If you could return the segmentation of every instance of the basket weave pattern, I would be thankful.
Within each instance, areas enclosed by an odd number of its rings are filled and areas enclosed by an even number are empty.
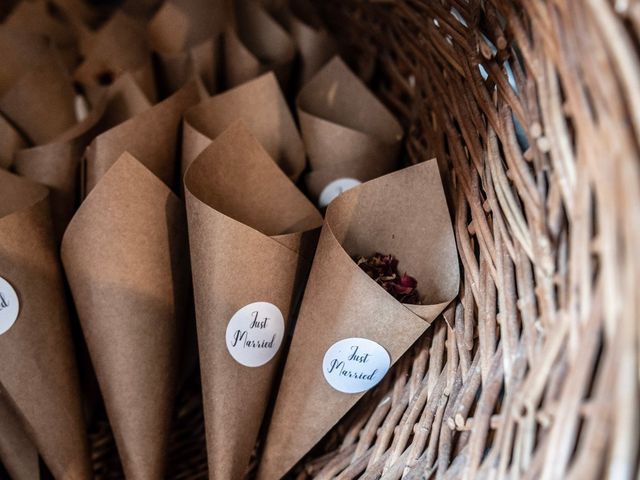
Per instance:
[[[407,152],[412,163],[437,157],[448,195],[463,275],[459,297],[391,371],[294,471],[297,478],[409,478],[635,478],[638,468],[640,301],[640,258],[633,249],[640,245],[640,54],[640,6],[618,1],[618,11],[606,0],[530,1],[327,0],[321,3],[325,19],[359,71],[403,121],[408,133]],[[196,379],[181,393],[169,455],[169,478],[207,478],[200,390]],[[98,425],[92,435],[97,478],[120,478],[115,448],[106,423]],[[411,198],[399,199],[411,209]]]

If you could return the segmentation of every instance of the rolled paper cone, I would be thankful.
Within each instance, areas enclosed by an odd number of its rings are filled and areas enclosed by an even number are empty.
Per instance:
[[[191,24],[188,15],[173,2],[165,2],[151,19],[147,25],[147,33],[150,45],[154,51],[171,54],[176,54],[182,52],[187,45],[187,41]]]
[[[295,57],[295,46],[290,36],[270,15],[260,3],[254,0],[237,0],[235,8],[236,29],[227,29],[224,38],[224,51],[225,73],[227,87],[233,87],[252,79],[268,71],[273,70],[282,86],[288,85],[292,64]]]
[[[317,72],[338,52],[336,43],[326,29],[322,27],[322,22],[312,3],[305,0],[294,0],[289,3],[289,11],[285,13],[284,20],[300,55],[300,70],[297,77],[297,82],[301,87]]]
[[[150,108],[150,103],[129,74],[125,74],[118,78],[99,102],[83,121],[75,125],[48,144],[20,150],[15,154],[14,167],[16,172],[50,188],[52,212],[57,241],[61,240],[63,234],[79,203],[79,183],[80,161],[87,145],[99,132],[123,121],[130,117]]]
[[[22,76],[0,99],[0,110],[10,122],[26,136],[33,144],[42,144],[50,141],[76,123],[76,118],[74,106],[75,94],[71,79],[65,70],[54,58],[50,61],[34,68]]]
[[[147,96],[153,102],[156,98],[155,83],[150,48],[147,41],[145,29],[141,23],[121,12],[116,12],[100,30],[91,36],[84,47],[85,53],[85,58],[81,65],[76,69],[73,76],[86,90],[90,92],[101,89],[110,84],[119,76],[125,72],[131,72]],[[95,93],[89,95],[94,98]]]
[[[230,8],[224,1],[189,0],[191,1],[170,2],[164,3],[148,24],[147,30],[152,48],[158,55],[161,81],[165,91],[172,92],[178,89],[194,72],[198,74],[209,91],[213,92],[217,89],[218,67],[221,48],[219,38],[229,22]]]
[[[321,215],[277,166],[257,140],[242,122],[233,124],[207,147],[188,168],[185,177],[185,187],[200,356],[209,469],[213,478],[240,479],[248,466],[268,403],[283,347],[282,341],[293,310],[297,292],[303,285],[322,220]],[[229,322],[244,307],[266,315],[271,310],[280,311],[282,320],[281,330],[265,330],[264,334],[275,342],[266,363],[250,367],[235,360],[227,346]],[[256,306],[256,302],[267,302],[267,306]]]
[[[0,170],[0,275],[15,291],[17,319],[0,337],[0,383],[3,389],[3,396],[18,414],[31,438],[54,477],[60,479],[91,479],[91,468],[79,386],[62,273],[52,227],[47,189],[28,180]],[[6,304],[12,305],[12,300],[5,283],[2,291]]]
[[[329,205],[292,341],[258,473],[258,479],[277,479],[283,477],[358,401],[365,393],[344,393],[333,388],[324,377],[323,356],[337,342],[344,339],[363,338],[377,343],[389,354],[391,364],[395,363],[422,334],[457,294],[459,283],[459,271],[455,241],[436,161],[432,160],[368,182],[346,192]],[[375,252],[394,254],[400,261],[399,267],[417,279],[422,305],[401,304],[365,273],[351,257],[358,255],[369,255]],[[405,208],[403,199],[410,203],[410,208]]]
[[[85,154],[84,171],[84,182],[85,194],[91,191],[106,172],[124,152],[129,152],[169,186],[176,186],[179,167],[178,159],[180,140],[180,125],[183,112],[198,102],[204,94],[200,83],[192,80],[170,97],[130,119],[99,135],[90,144]]]
[[[69,225],[62,242],[61,255],[84,335],[100,387],[126,478],[162,479],[178,369],[183,326],[187,314],[190,294],[190,282],[184,206],[165,184],[133,157],[125,152],[109,170],[81,206]]]
[[[135,78],[135,73],[129,73],[127,72],[118,77],[108,88],[104,96],[106,97],[106,107],[104,112],[99,121],[99,131],[107,130],[116,126],[131,118],[136,116],[152,107],[151,98],[147,97],[146,93]]]
[[[11,28],[4,25],[0,25],[0,58],[2,58],[2,70],[0,73],[0,97],[24,75],[34,68],[44,64],[49,64],[51,60],[55,55],[49,41],[44,37]]]
[[[335,57],[318,72],[301,90],[297,99],[297,108],[303,140],[308,154],[311,171],[336,169],[336,175],[326,181],[335,180],[345,175],[363,182],[394,170],[397,166],[402,137],[402,128],[394,117],[364,84],[344,63],[339,57]],[[309,192],[315,197],[319,196],[324,186],[316,186],[315,181],[307,186],[315,188]]]
[[[67,67],[73,66],[77,58],[76,35],[72,26],[67,20],[63,11],[52,2],[44,0],[37,0],[33,1],[20,1],[2,23],[19,31],[28,32],[39,35],[51,40],[61,54]]]
[[[172,54],[158,52],[160,74],[163,91],[170,94],[176,91],[194,76],[198,77],[206,88],[207,93],[217,91],[218,68],[220,53],[219,37],[215,37],[189,48],[185,51]]]
[[[273,73],[267,73],[253,80],[203,101],[186,112],[184,117],[182,155],[182,171],[184,172],[193,159],[233,122],[241,119],[269,154],[289,177],[296,181],[304,170],[306,161],[303,144],[288,106],[277,81]]]
[[[9,123],[5,117],[0,114],[0,168],[8,169],[14,163],[14,154],[27,146],[26,142],[17,130]]]
[[[172,0],[172,3],[183,12],[184,12],[189,19],[189,27],[187,36],[185,46],[189,46],[196,45],[216,34],[222,33],[232,20],[233,12],[233,0]]]
[[[16,412],[9,403],[7,399],[0,394],[0,460],[3,465],[13,480],[38,480],[40,477],[38,452],[25,430],[24,426]]]

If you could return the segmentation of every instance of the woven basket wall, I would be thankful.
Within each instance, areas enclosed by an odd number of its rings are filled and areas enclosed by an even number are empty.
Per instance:
[[[330,0],[322,2],[324,16],[356,69],[402,120],[408,132],[407,154],[413,163],[437,156],[447,191],[464,276],[459,297],[378,387],[357,406],[297,468],[292,478],[543,478],[547,479],[634,478],[638,475],[640,296],[640,207],[640,4],[631,1],[579,0],[558,1]],[[207,478],[199,384],[196,378],[181,394],[169,459],[170,478]],[[98,425],[93,434],[96,472],[100,478],[118,478],[117,454],[104,425]]]

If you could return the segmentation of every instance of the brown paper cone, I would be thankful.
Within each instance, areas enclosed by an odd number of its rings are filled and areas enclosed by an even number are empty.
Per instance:
[[[38,452],[31,440],[25,431],[24,426],[13,408],[2,394],[0,394],[0,460],[13,480],[36,480],[40,479]]]
[[[179,2],[167,2],[158,10],[148,25],[147,31],[152,48],[158,54],[161,82],[165,91],[172,92],[180,88],[193,73],[197,74],[211,93],[217,90],[218,67],[220,54],[219,37],[229,22],[229,8],[224,1],[183,0]]]
[[[160,8],[149,22],[147,26],[147,33],[151,47],[155,51],[170,54],[176,54],[182,52],[187,45],[187,41],[191,24],[188,15],[172,2],[166,2]]]
[[[125,153],[111,168],[83,203],[69,225],[62,242],[61,255],[86,340],[127,479],[156,479],[162,477],[179,361],[182,329],[188,307],[187,299],[190,287],[184,206],[168,187],[130,155]]]
[[[300,69],[297,79],[298,85],[303,85],[331,59],[337,53],[337,44],[322,25],[322,22],[312,3],[306,0],[292,0],[289,4],[289,10],[284,13],[284,20],[300,55]]]
[[[187,81],[195,76],[199,78],[207,89],[207,93],[217,91],[218,66],[220,54],[219,39],[217,37],[205,41],[185,51],[174,54],[169,54],[158,52],[160,75],[163,91],[167,93],[172,93],[179,89]]]
[[[98,31],[85,40],[81,48],[85,53],[85,61],[74,71],[74,77],[86,90],[91,98],[95,98],[96,92],[111,84],[116,78],[125,72],[130,72],[151,101],[155,101],[156,93],[150,49],[146,37],[146,33],[142,24],[121,12],[116,12],[106,24]]]
[[[79,202],[79,168],[81,159],[86,147],[96,134],[150,108],[150,104],[137,84],[129,74],[124,74],[109,88],[107,93],[83,121],[70,128],[51,143],[18,151],[15,156],[14,167],[17,173],[49,187],[51,191],[51,203],[56,237],[59,241]]]
[[[203,94],[201,87],[196,81],[191,81],[169,98],[125,122],[103,133],[94,139],[87,150],[84,165],[84,185],[86,193],[90,192],[106,172],[126,150],[169,186],[177,184],[176,178],[179,166],[176,160],[179,152],[181,119],[184,111],[198,102]]]
[[[19,315],[14,324],[0,336],[0,383],[4,390],[4,396],[18,413],[27,431],[56,479],[87,479],[91,477],[88,449],[75,361],[62,275],[52,228],[47,189],[30,181],[0,170],[0,275],[14,288],[19,300]]]
[[[247,468],[263,418],[278,364],[279,352],[268,363],[256,368],[244,366],[233,359],[224,343],[227,324],[236,311],[249,304],[260,301],[274,304],[282,313],[286,324],[292,311],[297,289],[304,281],[322,217],[314,207],[276,165],[259,143],[242,123],[235,123],[211,143],[191,165],[185,174],[185,186],[203,389],[209,467],[211,478],[240,479]]]
[[[360,181],[366,181],[394,170],[397,165],[397,157],[401,145],[402,133],[401,127],[393,116],[367,88],[357,76],[353,74],[339,57],[335,57],[324,67],[302,88],[297,99],[297,106],[302,135],[309,159],[311,170],[336,171],[334,176],[323,174],[327,182],[343,177],[355,178]],[[318,185],[316,181],[311,181],[307,185],[312,196],[317,197],[326,185]]]
[[[182,168],[183,173],[194,158],[234,121],[241,119],[269,154],[289,177],[296,181],[305,167],[305,159],[304,148],[295,124],[283,95],[273,73],[268,73],[235,88],[210,98],[193,107],[185,113],[183,133]]]
[[[14,154],[21,149],[27,146],[26,142],[17,130],[0,114],[0,168],[8,169],[13,164],[14,158]]]
[[[56,60],[52,59],[48,62],[36,67],[25,74],[0,98],[0,111],[22,132],[35,144],[41,144],[50,141],[76,123],[76,118],[74,106],[75,94],[72,84],[71,79],[64,69]]]
[[[209,38],[214,34],[220,33],[228,26],[233,14],[233,0],[171,0],[179,9],[187,15],[190,25],[187,38],[186,45],[196,45]]]
[[[47,39],[38,35],[33,34],[11,28],[4,25],[0,25],[0,57],[2,60],[2,68],[0,74],[0,97],[21,78],[25,74],[34,68],[44,64],[48,64],[55,55]]]
[[[67,22],[63,10],[56,6],[54,2],[43,0],[20,1],[4,20],[3,24],[19,31],[37,34],[51,40],[63,57],[66,66],[71,67],[77,60],[76,36],[71,24]]]
[[[260,3],[254,0],[237,0],[235,7],[236,30],[230,29],[225,33],[224,41],[225,63],[225,74],[227,87],[233,87],[252,79],[268,71],[273,70],[281,84],[285,87],[288,83],[295,54],[295,46],[289,34],[274,20]]]
[[[334,425],[365,393],[345,394],[333,389],[324,378],[322,368],[324,354],[330,346],[342,339],[357,337],[374,340],[387,351],[393,364],[412,345],[457,293],[459,280],[459,273],[455,241],[436,161],[433,160],[374,180],[341,195],[328,208],[287,361],[258,475],[259,479],[279,479],[331,429]],[[357,255],[369,255],[375,252],[392,253],[400,260],[399,268],[416,278],[424,305],[404,305],[397,301],[357,266],[351,257]],[[412,208],[404,209],[401,199],[408,199]]]

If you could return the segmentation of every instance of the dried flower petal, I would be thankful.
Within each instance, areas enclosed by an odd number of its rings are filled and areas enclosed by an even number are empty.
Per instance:
[[[398,271],[398,261],[393,255],[387,254],[376,253],[370,257],[362,256],[353,257],[359,267],[396,299],[403,303],[412,304],[420,304],[419,295],[417,288],[417,280],[406,273],[400,275]]]

